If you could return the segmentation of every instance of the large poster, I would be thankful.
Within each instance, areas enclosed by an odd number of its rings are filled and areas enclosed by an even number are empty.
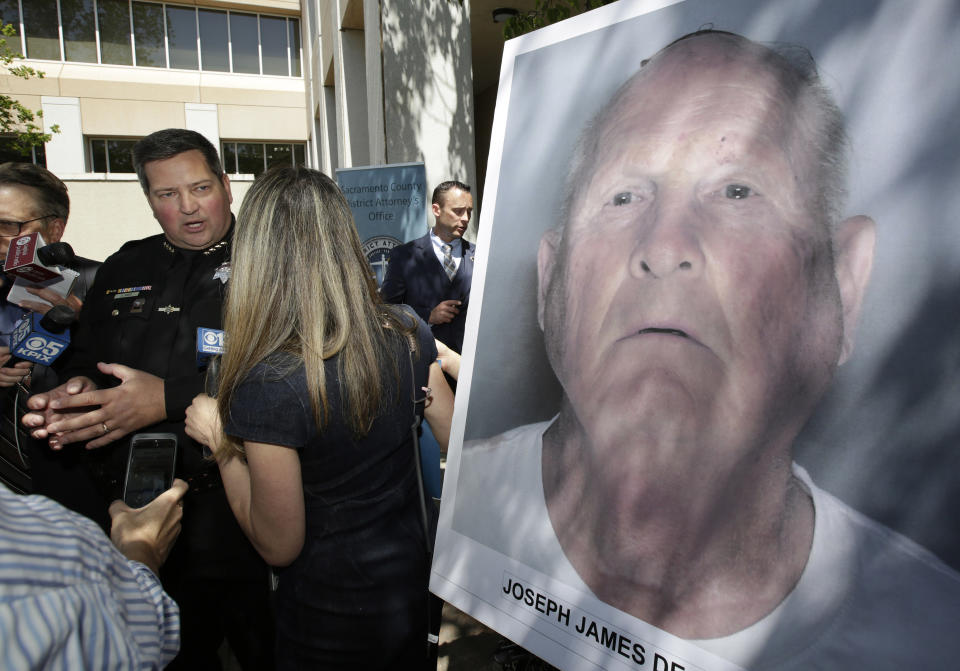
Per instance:
[[[427,221],[425,170],[423,163],[406,163],[377,166],[369,166],[339,169],[335,172],[337,182],[347,198],[363,245],[363,249],[374,271],[378,285],[383,281],[391,249],[422,235]]]
[[[495,118],[473,290],[431,586],[439,595],[562,669],[953,668],[960,653],[960,540],[955,521],[960,510],[960,342],[955,335],[960,317],[960,77],[960,7],[953,0],[809,2],[758,0],[624,0],[507,43]]]

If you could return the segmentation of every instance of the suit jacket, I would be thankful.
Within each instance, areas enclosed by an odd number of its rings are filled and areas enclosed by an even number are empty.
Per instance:
[[[431,325],[434,337],[459,353],[462,349],[465,323],[471,285],[475,246],[462,239],[462,258],[456,275],[450,280],[436,256],[429,234],[394,248],[391,252],[385,277],[380,290],[382,297],[389,303],[403,303],[411,306],[423,320],[429,323],[430,311],[443,300],[456,299],[462,302],[459,313],[450,323]]]

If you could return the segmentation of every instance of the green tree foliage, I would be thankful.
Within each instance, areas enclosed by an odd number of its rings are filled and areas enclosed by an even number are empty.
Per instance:
[[[534,10],[520,13],[508,19],[504,26],[504,39],[510,39],[563,20],[595,8],[612,3],[616,0],[536,0]]]
[[[33,111],[8,95],[0,95],[0,134],[13,136],[12,148],[27,155],[33,147],[39,146],[50,140],[53,133],[59,132],[59,127],[55,125],[51,126],[48,133],[44,133],[41,125],[42,111]],[[8,74],[24,79],[43,78],[45,73],[24,65],[12,65],[15,60],[22,58],[22,54],[12,49],[7,40],[17,35],[15,27],[10,24],[4,24],[0,30],[0,63]]]

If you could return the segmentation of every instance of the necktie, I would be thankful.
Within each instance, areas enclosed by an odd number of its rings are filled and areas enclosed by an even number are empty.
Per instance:
[[[443,266],[449,280],[452,280],[457,271],[457,268],[452,257],[452,245],[444,243],[441,248],[443,253]]]

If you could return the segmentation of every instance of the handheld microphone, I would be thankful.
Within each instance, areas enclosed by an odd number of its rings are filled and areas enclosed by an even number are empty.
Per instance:
[[[224,348],[224,333],[222,330],[203,327],[198,327],[196,341],[196,362],[198,368],[202,368],[210,362],[212,357],[223,354]]]
[[[65,242],[55,242],[39,248],[36,253],[38,260],[46,266],[63,266],[69,268],[75,269],[77,262],[77,257],[71,245]]]
[[[206,372],[205,385],[205,393],[213,398],[217,398],[219,387],[219,371],[221,359],[220,356],[214,356],[210,361]]]
[[[4,265],[4,270],[7,275],[13,276],[38,283],[60,278],[61,274],[58,269],[49,267],[40,257],[38,253],[46,244],[39,231],[14,238],[10,243]]]
[[[220,354],[213,355],[209,360],[204,383],[204,390],[206,394],[212,398],[216,399],[219,391],[219,371],[221,359]],[[202,453],[204,457],[212,457],[213,454],[211,449],[204,444],[202,447]]]
[[[47,245],[38,231],[15,238],[10,243],[4,265],[4,272],[14,280],[6,298],[9,303],[21,304],[25,301],[48,303],[43,299],[26,291],[28,287],[46,288],[65,298],[70,294],[79,273],[68,266],[77,265],[77,257],[68,243],[60,242]]]
[[[224,350],[224,334],[223,330],[201,327],[197,328],[197,363],[198,367],[206,366],[206,374],[204,382],[204,390],[207,395],[215,399],[218,395],[220,358]],[[208,446],[202,446],[202,453],[204,457],[212,457],[212,452]]]
[[[60,305],[52,308],[43,317],[39,313],[31,312],[18,321],[10,337],[10,347],[11,357],[4,367],[11,367],[22,360],[50,366],[70,344],[69,326],[76,320],[76,313],[68,307]]]

